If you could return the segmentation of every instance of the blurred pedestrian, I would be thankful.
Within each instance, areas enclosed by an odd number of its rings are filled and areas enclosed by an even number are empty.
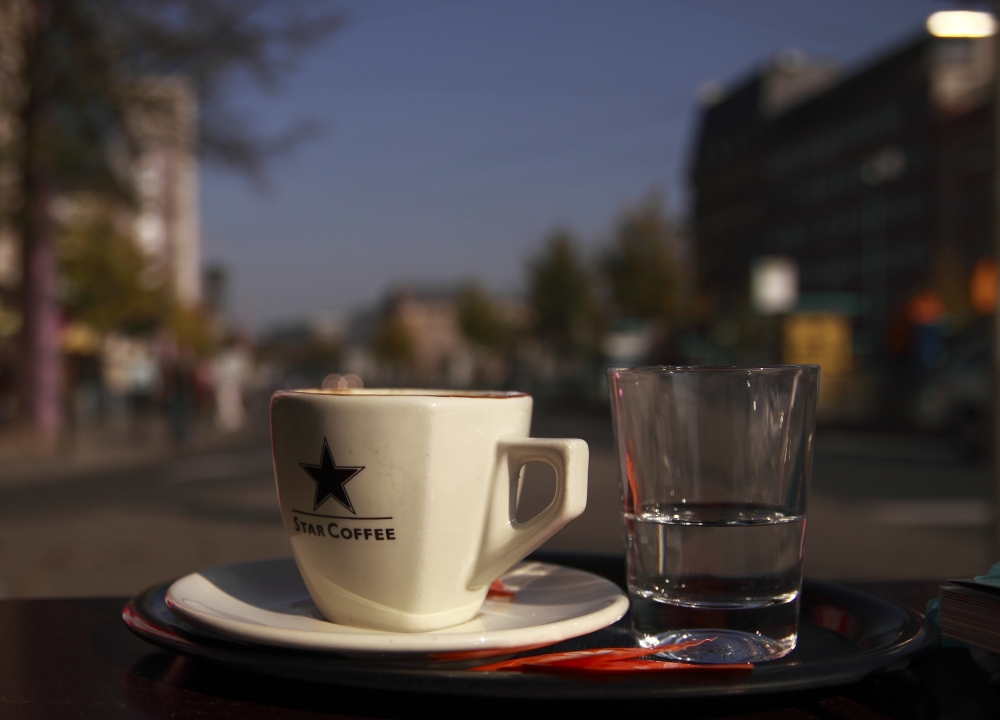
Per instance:
[[[149,340],[134,339],[132,343],[127,365],[128,381],[128,399],[132,414],[131,429],[135,437],[145,440],[149,437],[153,420],[154,401],[162,385],[162,378],[159,366],[154,355],[152,344]]]
[[[101,362],[103,386],[106,393],[108,413],[113,424],[118,427],[127,425],[128,411],[126,399],[129,388],[129,376],[128,367],[130,348],[130,341],[125,336],[110,332],[105,338],[101,350]]]
[[[195,402],[195,373],[198,366],[194,351],[189,347],[172,342],[172,337],[170,343],[164,343],[161,359],[161,370],[164,380],[164,397],[170,424],[171,438],[175,446],[180,447],[187,441],[194,414]]]
[[[215,358],[213,370],[216,405],[216,420],[218,427],[226,431],[237,431],[244,425],[246,413],[243,398],[244,387],[249,379],[252,365],[249,351],[241,344],[235,342],[220,352]]]
[[[945,309],[943,301],[938,293],[929,290],[917,294],[910,299],[906,308],[907,314],[913,328],[914,346],[913,350],[920,373],[929,373],[940,368],[946,359],[942,325],[945,315]]]

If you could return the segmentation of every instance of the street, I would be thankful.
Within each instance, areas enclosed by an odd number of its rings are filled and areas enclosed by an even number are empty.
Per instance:
[[[102,470],[95,462],[75,471],[70,467],[51,473],[0,471],[0,595],[9,597],[131,595],[146,587],[205,567],[290,554],[277,510],[265,422],[259,417],[255,426],[232,442],[177,455],[165,451],[145,461],[120,462]],[[981,574],[994,560],[991,475],[988,465],[969,465],[954,460],[943,441],[932,438],[886,436],[819,430],[805,549],[805,573],[820,578],[857,580],[947,578]],[[547,544],[548,549],[617,553],[621,551],[620,502],[610,422],[600,415],[536,415],[534,436],[585,438],[591,449],[589,498],[586,513]],[[518,514],[523,519],[542,507],[552,495],[552,470],[543,466],[529,466]]]

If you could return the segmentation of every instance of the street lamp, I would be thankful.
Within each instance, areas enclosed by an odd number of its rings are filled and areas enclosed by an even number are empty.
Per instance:
[[[997,21],[991,13],[972,11],[941,11],[934,13],[928,17],[926,24],[927,29],[931,35],[944,38],[978,38],[989,37],[995,34],[997,30]]]

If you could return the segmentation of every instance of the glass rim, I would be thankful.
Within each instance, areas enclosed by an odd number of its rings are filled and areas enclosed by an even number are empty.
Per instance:
[[[733,365],[703,366],[699,365],[683,366],[660,365],[652,366],[621,366],[609,367],[607,371],[608,375],[617,374],[653,375],[668,374],[778,374],[805,371],[819,372],[820,368],[819,364],[780,364],[778,365]]]

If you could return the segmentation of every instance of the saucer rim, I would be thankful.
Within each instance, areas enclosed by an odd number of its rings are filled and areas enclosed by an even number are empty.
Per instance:
[[[167,588],[164,599],[169,610],[184,621],[234,640],[273,647],[326,652],[346,652],[392,654],[457,652],[487,650],[514,650],[531,646],[549,645],[603,629],[623,618],[629,609],[629,598],[619,586],[595,573],[554,563],[526,560],[525,562],[544,565],[563,573],[582,575],[606,585],[609,594],[603,606],[569,618],[501,630],[459,633],[436,631],[405,633],[351,627],[349,632],[338,632],[337,628],[348,627],[317,619],[330,625],[329,631],[280,628],[248,620],[238,620],[200,611],[188,605],[175,593],[194,580],[201,572],[192,573],[178,579]],[[276,558],[221,566],[227,568],[249,567],[279,561],[294,563],[293,558]],[[522,563],[517,563],[508,573],[520,567]],[[264,612],[278,612],[260,608]]]

